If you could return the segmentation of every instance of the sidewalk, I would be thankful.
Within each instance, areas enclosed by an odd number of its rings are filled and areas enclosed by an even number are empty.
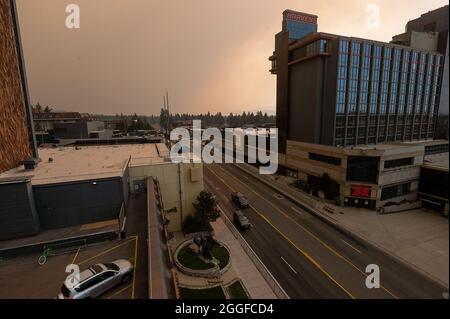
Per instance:
[[[435,213],[424,209],[418,209],[390,214],[379,214],[375,211],[360,208],[342,207],[322,202],[288,185],[293,180],[286,177],[277,175],[275,176],[259,175],[254,167],[246,165],[239,167],[267,182],[280,191],[290,195],[317,212],[323,218],[352,233],[416,269],[447,287],[449,286],[449,220]],[[334,209],[334,214],[324,210],[324,205]]]
[[[245,252],[238,241],[224,223],[220,217],[219,219],[212,223],[215,234],[215,238],[220,242],[224,243],[230,249],[232,264],[237,276],[241,279],[252,299],[277,299],[276,295],[273,292],[256,267]]]

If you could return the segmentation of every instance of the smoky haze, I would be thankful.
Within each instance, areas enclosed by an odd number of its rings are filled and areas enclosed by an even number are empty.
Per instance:
[[[274,48],[274,35],[281,30],[282,12],[287,8],[319,15],[319,31],[389,41],[394,34],[402,33],[407,20],[417,18],[420,14],[447,4],[441,0],[399,1],[351,0],[334,1],[324,0],[313,1],[265,0],[72,0],[17,0],[29,86],[32,103],[48,104],[55,109],[108,114],[125,113],[158,114],[163,102],[163,93],[170,91],[171,112],[190,113],[210,112],[275,111],[276,90],[275,77],[268,72],[270,65],[268,59]],[[81,29],[67,29],[65,7],[71,3],[79,5],[81,12]],[[366,25],[366,7],[370,2],[380,6],[380,25],[378,29],[369,29]]]

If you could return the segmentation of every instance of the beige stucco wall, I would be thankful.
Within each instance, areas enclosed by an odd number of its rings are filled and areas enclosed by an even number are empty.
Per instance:
[[[180,164],[170,163],[165,163],[161,164],[133,166],[129,167],[130,177],[130,188],[133,193],[134,189],[134,181],[141,180],[151,177],[157,178],[160,184],[164,209],[166,212],[166,217],[171,221],[167,229],[171,232],[181,230],[182,221],[189,215],[194,213],[193,203],[198,195],[203,189],[203,169],[201,163],[191,164],[184,163]],[[192,172],[196,172],[194,173],[195,181],[192,177]],[[167,212],[173,208],[177,211]]]
[[[307,174],[317,176],[327,173],[334,180],[340,184],[340,196],[341,200],[351,196],[351,187],[357,185],[365,185],[371,187],[371,199],[379,201],[376,206],[383,204],[380,200],[381,196],[381,188],[411,181],[411,191],[408,195],[391,199],[388,201],[400,201],[406,198],[412,200],[417,197],[418,181],[420,173],[420,167],[423,163],[424,147],[412,144],[407,146],[403,145],[394,146],[384,145],[379,145],[372,148],[341,148],[329,146],[305,143],[287,140],[287,154],[282,156],[286,167],[299,171],[299,179],[306,179]],[[347,157],[352,156],[375,156],[380,157],[378,181],[376,184],[348,181],[346,180],[347,164]],[[389,169],[384,169],[384,161],[404,158],[413,157],[414,159],[413,165],[404,167],[400,167]],[[341,159],[341,166],[333,165],[309,159],[309,152],[336,157]]]

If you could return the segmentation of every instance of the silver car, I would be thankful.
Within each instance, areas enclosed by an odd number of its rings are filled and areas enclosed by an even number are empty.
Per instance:
[[[117,285],[126,282],[130,280],[132,276],[133,266],[128,260],[121,259],[110,263],[103,263],[97,264],[79,273],[79,279],[75,280],[75,275],[73,274],[69,275],[64,283],[58,296],[59,299],[85,299],[96,298]]]

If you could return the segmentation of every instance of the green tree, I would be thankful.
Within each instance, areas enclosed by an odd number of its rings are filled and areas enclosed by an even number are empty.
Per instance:
[[[215,220],[220,217],[220,213],[217,209],[217,201],[215,197],[209,192],[205,191],[201,191],[197,197],[195,203],[193,204],[196,210],[197,218],[198,216],[198,221],[204,229],[209,229],[209,223]]]
[[[50,113],[54,110],[51,108],[47,105],[47,107],[46,105],[43,111],[45,113]]]

